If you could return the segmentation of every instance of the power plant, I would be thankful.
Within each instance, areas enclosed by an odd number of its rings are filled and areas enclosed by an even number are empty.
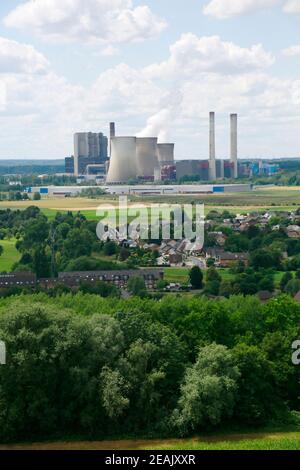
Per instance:
[[[230,134],[229,159],[217,159],[216,138],[216,117],[214,112],[209,112],[209,159],[198,159],[190,160],[184,159],[175,161],[175,143],[158,143],[158,137],[142,137],[128,136],[122,137],[117,135],[115,123],[111,122],[109,126],[110,135],[108,152],[108,139],[101,133],[96,134],[90,133],[77,133],[74,138],[75,150],[75,157],[66,158],[66,172],[85,179],[96,179],[111,184],[122,184],[134,181],[147,183],[169,180],[184,180],[213,181],[227,179],[234,179],[247,174],[244,164],[238,161],[238,114],[230,114]]]
[[[152,182],[156,179],[161,181],[161,171],[167,166],[175,168],[174,153],[174,144],[167,143],[165,144],[158,144],[158,137],[117,137],[115,133],[115,125],[111,123],[110,128],[113,132],[111,132],[110,147],[111,147],[110,162],[106,182],[108,184],[113,184],[128,183],[128,181],[135,180],[148,182]]]

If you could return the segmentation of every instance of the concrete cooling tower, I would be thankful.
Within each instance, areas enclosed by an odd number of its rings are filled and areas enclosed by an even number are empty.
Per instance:
[[[111,140],[111,154],[110,165],[108,173],[106,182],[109,184],[126,183],[130,180],[136,178],[137,174],[136,144],[136,137],[113,137]]]
[[[137,170],[137,176],[143,178],[153,178],[154,174],[154,169],[158,166],[157,143],[158,138],[137,138],[136,141]]]
[[[174,151],[175,145],[173,144],[158,144],[158,161],[161,166],[167,165],[174,165]]]

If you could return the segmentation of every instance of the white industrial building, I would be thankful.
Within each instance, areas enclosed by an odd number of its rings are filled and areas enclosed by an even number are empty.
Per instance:
[[[147,196],[156,195],[186,195],[209,194],[238,193],[251,191],[254,188],[252,184],[203,185],[165,185],[144,184],[140,185],[106,185],[101,187],[107,194],[116,195],[143,195]],[[80,195],[81,192],[86,189],[99,188],[99,186],[49,186],[47,187],[33,187],[27,188],[27,193],[31,194],[38,193],[45,197],[52,197],[59,196],[64,197]]]

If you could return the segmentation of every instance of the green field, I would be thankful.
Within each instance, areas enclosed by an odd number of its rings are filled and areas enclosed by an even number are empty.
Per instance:
[[[153,450],[157,451],[162,450],[192,451],[201,450],[291,450],[300,450],[300,432],[275,433],[230,434],[222,436],[211,436],[187,439],[144,440],[89,441],[69,442],[41,443],[14,445],[0,445],[0,450],[104,450],[108,451],[113,450]]]
[[[15,246],[16,242],[15,238],[10,240],[4,240],[0,241],[0,245],[4,248],[4,252],[2,256],[0,256],[0,272],[4,272],[4,271],[8,272],[11,271],[12,267],[15,263],[19,261],[20,257],[20,255]]]
[[[168,195],[160,196],[131,196],[127,198],[130,205],[135,205],[144,204],[147,208],[152,204],[180,204],[201,203],[205,204],[205,214],[212,210],[224,211],[226,209],[233,213],[247,213],[255,211],[268,211],[266,210],[278,211],[285,210],[290,211],[295,210],[300,207],[300,187],[259,187],[253,191],[242,193],[234,193],[172,196]],[[75,213],[79,211],[86,216],[88,220],[97,220],[96,211],[100,204],[104,206],[113,205],[117,207],[118,199],[116,196],[102,196],[97,199],[91,199],[82,197],[70,198],[46,198],[39,201],[4,201],[0,202],[0,209],[24,209],[30,205],[34,205],[40,208],[49,219],[53,219],[58,211],[63,212],[71,211]]]
[[[165,268],[165,280],[171,283],[187,283],[188,281],[189,276],[189,272],[191,268],[187,267],[180,268],[173,267],[175,268]],[[220,275],[221,275],[223,280],[230,280],[235,276],[231,274],[229,269],[219,269],[218,271]]]
[[[173,267],[164,269],[165,275],[165,280],[170,283],[187,283],[189,275],[190,268],[186,267]],[[223,280],[229,281],[233,279],[234,275],[230,273],[230,269],[219,269],[218,271],[221,276]],[[276,272],[274,277],[275,281],[275,286],[278,288],[281,280],[285,272]]]

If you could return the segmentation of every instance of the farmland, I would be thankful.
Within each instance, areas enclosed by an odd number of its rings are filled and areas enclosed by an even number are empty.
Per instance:
[[[228,210],[233,213],[247,213],[253,211],[263,211],[270,210],[274,211],[287,210],[291,211],[300,206],[300,188],[261,187],[251,192],[239,193],[232,194],[228,193],[215,195],[209,194],[200,195],[162,196],[129,196],[128,201],[129,207],[134,208],[142,204],[147,207],[153,204],[188,204],[190,203],[205,204],[205,210],[206,214],[212,210],[216,210],[221,211]],[[89,220],[97,220],[96,210],[101,204],[105,210],[109,205],[117,206],[119,199],[115,196],[111,196],[107,195],[94,199],[80,197],[72,198],[47,198],[40,201],[4,201],[0,202],[0,209],[26,209],[29,205],[34,205],[40,208],[49,219],[53,219],[58,211],[63,212],[71,211],[74,212],[81,212]]]

